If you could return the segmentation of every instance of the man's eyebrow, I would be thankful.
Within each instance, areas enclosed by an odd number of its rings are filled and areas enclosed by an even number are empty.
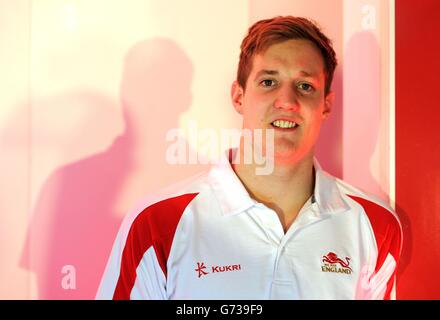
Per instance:
[[[278,75],[279,73],[278,71],[274,70],[267,70],[263,69],[265,70],[261,70],[255,75],[255,79],[256,79],[261,76],[264,75]]]
[[[311,78],[318,80],[320,76],[319,73],[314,72],[312,71],[308,71],[302,70],[298,72],[300,73],[299,74],[304,77]]]
[[[276,70],[269,70],[263,69],[256,73],[255,78],[256,79],[263,75],[279,75],[279,72]],[[302,76],[316,78],[318,78],[318,75],[312,72],[308,72],[304,70],[302,70],[298,73]]]
[[[306,77],[313,77],[318,76],[313,73],[310,73],[306,71],[302,70],[301,69],[300,74]]]

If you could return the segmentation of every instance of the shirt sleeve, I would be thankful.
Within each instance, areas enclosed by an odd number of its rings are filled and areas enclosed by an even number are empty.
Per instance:
[[[361,273],[356,299],[379,300],[392,300],[396,299],[396,274],[401,252],[402,242],[402,234],[400,224],[397,219],[393,217],[393,219],[390,219],[386,228],[382,228],[383,232],[376,232],[377,252],[376,258],[370,265],[363,268]]]
[[[368,220],[369,227],[371,231],[371,240],[375,243],[371,243],[372,251],[371,257],[361,269],[356,290],[356,299],[383,299],[388,300],[396,297],[396,274],[401,252],[402,244],[402,230],[400,222],[397,215],[390,208],[379,204],[361,197],[350,195],[351,198],[360,204]]]
[[[148,231],[148,221],[142,221],[140,215],[135,219],[126,218],[122,224],[115,241],[95,299],[110,299],[123,300],[136,299],[152,299],[157,300],[166,299],[166,278],[159,264],[151,236]]]
[[[387,300],[392,300],[396,299],[396,275],[401,253],[402,243],[402,232],[399,221],[395,218],[390,223],[385,233],[384,240],[379,248],[378,258],[377,260],[375,277],[378,278],[375,280],[379,285],[382,281],[386,283],[382,299]]]
[[[196,197],[198,193],[186,193],[181,195],[156,201],[149,205],[141,205],[142,210],[134,210],[140,214],[129,215],[124,221],[118,234],[104,275],[97,295],[97,299],[167,299],[167,264],[177,226],[188,204]]]

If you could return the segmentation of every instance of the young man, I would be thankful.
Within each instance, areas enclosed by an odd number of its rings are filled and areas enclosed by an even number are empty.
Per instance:
[[[233,105],[243,117],[243,128],[252,132],[261,131],[263,136],[273,133],[273,170],[267,174],[256,175],[257,163],[234,160],[246,158],[246,142],[242,138],[239,150],[228,150],[226,160],[213,167],[211,171],[162,196],[148,201],[126,218],[118,235],[97,296],[101,299],[388,299],[394,298],[395,274],[401,248],[401,228],[396,215],[388,208],[369,196],[322,171],[314,157],[314,148],[321,125],[330,113],[334,94],[330,90],[336,59],[331,43],[318,27],[306,19],[288,16],[259,21],[252,26],[242,44],[237,79],[233,84],[231,93]],[[258,147],[252,146],[252,151],[267,157],[270,146],[264,143]]]

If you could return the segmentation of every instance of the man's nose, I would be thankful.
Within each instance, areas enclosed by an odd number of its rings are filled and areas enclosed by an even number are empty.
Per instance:
[[[285,87],[280,89],[277,97],[274,104],[275,108],[297,111],[299,107],[299,103],[297,94],[294,87],[287,86]]]

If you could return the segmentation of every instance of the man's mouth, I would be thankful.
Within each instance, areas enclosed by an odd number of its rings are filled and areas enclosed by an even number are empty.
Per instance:
[[[276,128],[287,129],[293,129],[297,127],[299,125],[296,123],[291,121],[283,120],[276,120],[272,122],[271,125]]]

